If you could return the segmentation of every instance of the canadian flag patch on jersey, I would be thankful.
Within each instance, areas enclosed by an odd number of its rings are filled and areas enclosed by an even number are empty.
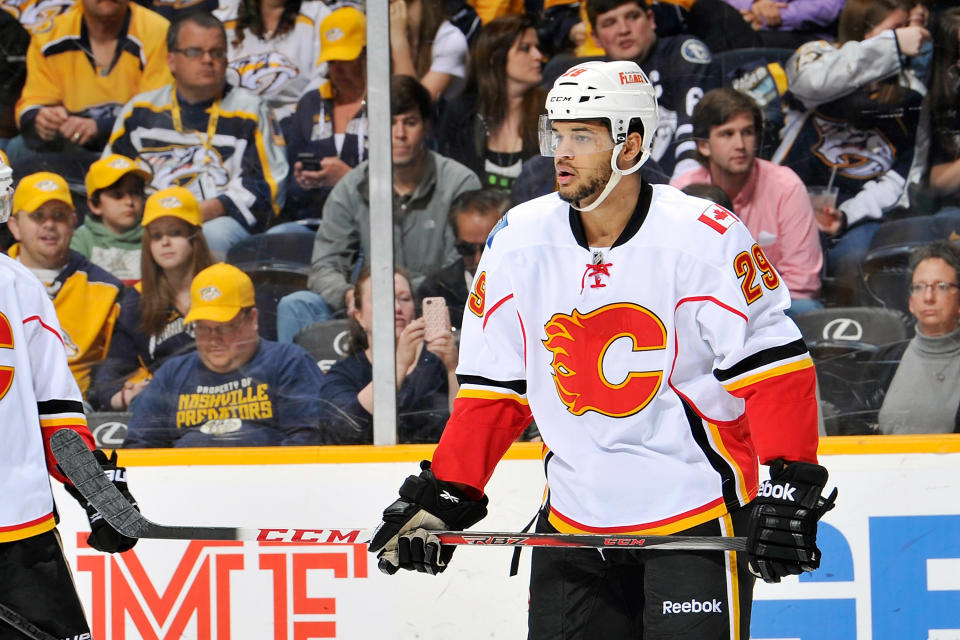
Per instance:
[[[709,226],[722,235],[738,220],[734,214],[720,205],[714,205],[707,209],[699,216],[698,220]]]

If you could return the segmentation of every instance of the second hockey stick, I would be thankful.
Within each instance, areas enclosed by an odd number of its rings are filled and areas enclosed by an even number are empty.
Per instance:
[[[146,518],[126,499],[106,476],[98,462],[79,435],[72,430],[61,429],[51,437],[51,447],[61,469],[77,489],[115,530],[131,538],[200,540],[252,540],[266,542],[345,544],[368,543],[373,533],[372,529],[316,529],[171,526],[158,524]],[[597,534],[529,533],[442,531],[431,531],[442,543],[451,545],[612,548],[683,550],[722,550],[745,551],[746,538],[733,537]]]

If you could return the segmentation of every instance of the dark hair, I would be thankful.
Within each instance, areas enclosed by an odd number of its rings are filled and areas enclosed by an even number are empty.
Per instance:
[[[838,19],[838,33],[837,44],[841,45],[849,41],[861,41],[866,38],[866,34],[883,21],[893,10],[905,8],[903,0],[846,0]]]
[[[695,106],[693,114],[693,136],[695,140],[708,140],[713,127],[722,126],[732,118],[742,113],[747,113],[752,117],[757,135],[761,135],[763,124],[763,115],[759,106],[753,98],[746,94],[727,87],[723,87],[708,91]],[[705,166],[709,166],[708,159],[704,157],[697,150],[696,155],[697,160]]]
[[[709,200],[724,207],[729,210],[733,211],[733,204],[729,197],[723,189],[716,185],[708,183],[691,183],[682,189],[682,192],[688,195]]]
[[[589,23],[594,31],[596,30],[596,21],[598,16],[602,14],[615,9],[624,4],[635,4],[645,12],[649,10],[650,8],[646,0],[586,0],[586,11]]]
[[[955,130],[957,126],[958,89],[960,89],[960,71],[957,67],[957,62],[960,57],[957,35],[960,30],[960,6],[941,12],[933,23],[933,52],[930,70],[930,89],[927,95],[928,104],[933,120],[933,131]],[[959,150],[953,149],[954,154]]]
[[[432,49],[437,32],[443,22],[447,19],[446,4],[445,0],[421,0],[421,19],[416,39],[416,47],[411,46],[411,52],[414,58],[414,67],[418,77],[422,78],[430,69],[432,62]]]
[[[266,38],[267,33],[261,12],[260,0],[245,0],[239,4],[236,26],[234,30],[235,38],[231,45],[240,46],[244,39],[246,29],[257,37],[262,39]],[[301,0],[286,0],[276,30],[271,34],[270,38],[277,38],[293,30],[301,7]]]
[[[108,189],[110,189],[121,181],[126,178],[127,175],[133,175],[140,183],[140,190],[142,195],[146,185],[146,181],[138,175],[129,173],[125,174],[119,179],[110,185],[101,189],[97,189],[88,197],[95,206],[100,206],[100,198],[102,193]]]
[[[921,246],[911,252],[909,261],[908,270],[908,279],[911,284],[913,275],[918,265],[925,260],[938,258],[943,260],[954,269],[957,281],[960,282],[960,247],[950,242],[943,240],[937,240],[927,245]]]
[[[472,212],[483,215],[501,217],[512,204],[511,196],[501,189],[493,188],[486,188],[462,192],[452,201],[448,218],[448,221],[456,237],[458,234],[457,219],[462,213]]]
[[[429,91],[414,77],[403,75],[394,75],[391,79],[391,115],[396,116],[413,110],[417,110],[425,122],[429,121],[431,110],[431,97]]]
[[[141,242],[141,294],[139,304],[140,318],[140,328],[146,336],[158,335],[170,319],[170,310],[174,303],[175,293],[162,268],[154,261],[150,248],[150,236],[148,230],[144,229]],[[191,229],[190,241],[193,252],[191,270],[193,275],[214,264],[211,254],[200,227],[183,222]]]
[[[227,43],[226,32],[223,24],[218,18],[211,14],[206,12],[194,12],[180,16],[170,24],[167,33],[167,49],[172,52],[178,49],[178,40],[179,32],[184,24],[188,23],[192,23],[204,29],[219,29],[225,45]]]
[[[507,94],[506,69],[509,51],[520,38],[530,29],[536,30],[537,24],[529,15],[517,16],[511,15],[498,18],[485,25],[480,31],[470,53],[466,93],[476,96],[476,108],[483,121],[488,132],[494,131],[502,124],[508,113],[509,102]],[[523,116],[519,124],[524,154],[534,153],[538,148],[537,126],[539,115],[544,112],[546,91],[539,87],[533,87],[525,93],[521,108]]]
[[[349,331],[347,342],[347,355],[353,355],[363,351],[369,346],[367,340],[366,333],[354,316],[350,314],[348,321]],[[364,266],[359,273],[354,288],[354,306],[357,311],[362,310],[362,292],[368,284],[371,278],[371,270],[369,266]],[[410,279],[405,270],[396,266],[393,274],[402,276],[407,282],[414,297],[415,310],[417,306],[417,302]]]

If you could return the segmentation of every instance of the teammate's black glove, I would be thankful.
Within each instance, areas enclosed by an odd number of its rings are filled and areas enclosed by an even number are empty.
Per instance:
[[[820,566],[820,551],[816,545],[817,521],[834,506],[837,494],[836,488],[827,498],[821,496],[828,477],[827,469],[819,465],[801,462],[785,463],[779,459],[770,464],[770,480],[763,482],[753,505],[747,546],[751,573],[769,583],[779,582],[782,577],[815,570]]]
[[[74,497],[85,510],[90,524],[91,532],[87,539],[89,545],[98,551],[109,553],[124,552],[132,548],[136,543],[138,539],[125,536],[118,532],[104,520],[99,512],[91,505],[87,501],[73,485],[65,485],[65,489]],[[126,475],[126,468],[117,466],[117,454],[115,449],[109,459],[101,450],[94,450],[94,454],[107,476],[126,499],[137,508],[137,503],[127,488]]]
[[[487,497],[483,496],[480,500],[473,500],[452,484],[438,480],[430,469],[430,461],[422,461],[420,476],[408,476],[399,490],[400,498],[384,510],[382,521],[374,533],[368,549],[372,552],[378,552],[379,570],[392,576],[400,568],[432,574],[438,574],[445,570],[455,549],[453,545],[441,545],[439,539],[430,533],[431,530],[461,530],[474,524],[486,516]]]

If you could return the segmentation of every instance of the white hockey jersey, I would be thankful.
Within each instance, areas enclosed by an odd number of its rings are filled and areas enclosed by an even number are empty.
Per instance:
[[[92,448],[93,439],[86,425],[79,388],[69,368],[54,308],[43,286],[28,269],[5,255],[0,255],[0,415],[2,419],[3,444],[0,453],[0,542],[24,539],[52,529],[55,525],[53,498],[48,473],[64,481],[49,450],[48,439],[59,428],[70,428],[80,433]]]
[[[797,328],[782,312],[791,303],[787,289],[743,224],[728,210],[665,185],[644,185],[634,215],[613,247],[587,248],[580,215],[553,193],[511,209],[490,235],[465,309],[458,372],[462,388],[432,464],[437,477],[482,489],[503,453],[534,417],[543,439],[550,521],[559,531],[674,533],[718,517],[750,501],[757,494],[758,458],[816,461],[817,420],[814,367]]]

